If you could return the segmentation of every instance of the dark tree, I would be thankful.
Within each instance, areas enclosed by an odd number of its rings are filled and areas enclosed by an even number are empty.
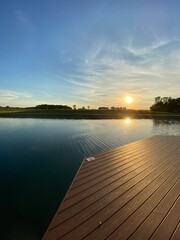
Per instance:
[[[180,113],[180,98],[178,98],[174,99],[170,97],[166,97],[160,98],[162,97],[157,97],[155,98],[155,102],[150,108],[151,112],[152,111],[167,112]]]

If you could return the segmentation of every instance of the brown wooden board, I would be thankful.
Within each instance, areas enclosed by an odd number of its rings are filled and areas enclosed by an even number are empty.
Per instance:
[[[179,240],[180,238],[180,222],[179,222],[176,229],[175,229],[173,234],[170,240]]]
[[[119,147],[107,152],[96,155],[92,161],[88,161],[84,160],[65,197],[50,224],[43,238],[45,240],[50,240],[60,239],[64,240],[95,239],[101,240],[106,239],[112,240],[119,239],[174,239],[178,239],[179,235],[179,191],[180,185],[179,181],[180,175],[180,137],[174,136],[156,136],[151,138],[139,141]]]

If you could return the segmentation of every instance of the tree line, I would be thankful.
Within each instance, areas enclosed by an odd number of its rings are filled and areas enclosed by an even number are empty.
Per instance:
[[[161,97],[159,96],[154,99],[155,101],[154,103],[150,108],[151,111],[166,112],[180,113],[180,98],[165,97]]]
[[[72,109],[72,108],[66,105],[54,105],[44,104],[40,104],[42,105],[38,105],[34,108],[39,109],[63,109],[61,110],[68,109]]]

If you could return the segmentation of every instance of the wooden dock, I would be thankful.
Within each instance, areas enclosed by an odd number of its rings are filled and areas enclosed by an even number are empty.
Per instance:
[[[180,240],[180,200],[179,196],[180,188],[180,137],[172,136],[156,136],[151,138],[132,143],[95,156],[84,160],[64,199],[43,238],[43,240],[78,240],[82,239],[89,240],[101,240],[106,239],[111,240],[122,239],[141,240],[151,239],[164,240],[168,239],[175,240]]]

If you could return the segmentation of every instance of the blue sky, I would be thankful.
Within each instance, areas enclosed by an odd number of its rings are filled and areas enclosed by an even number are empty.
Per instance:
[[[76,103],[77,107],[88,106],[95,108],[101,106],[125,106],[124,97],[130,95],[135,99],[130,108],[143,109],[148,109],[156,96],[165,96],[180,97],[180,1],[173,0],[169,1],[153,0],[129,0],[123,1],[117,0],[11,0],[1,0],[0,15],[0,106],[32,106],[45,103],[56,104],[66,104],[70,106]]]

